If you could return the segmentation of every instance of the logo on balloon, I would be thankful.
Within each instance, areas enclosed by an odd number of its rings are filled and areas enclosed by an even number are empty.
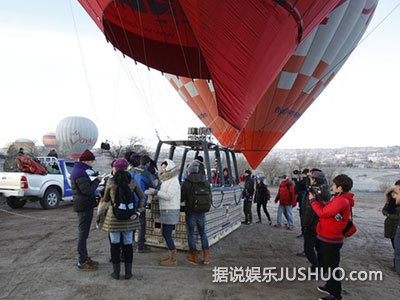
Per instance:
[[[77,131],[74,131],[72,135],[73,135],[70,140],[71,144],[74,145],[78,143],[81,144],[95,144],[97,140],[97,138],[89,138],[81,137],[80,132],[76,130]]]
[[[294,117],[295,118],[299,119],[301,117],[301,113],[298,112],[287,108],[284,109],[278,106],[278,107],[275,108],[275,113],[279,114],[280,115],[284,115],[286,114]]]

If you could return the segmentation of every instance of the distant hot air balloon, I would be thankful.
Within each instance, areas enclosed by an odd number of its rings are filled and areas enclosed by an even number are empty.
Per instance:
[[[94,146],[97,141],[98,135],[98,130],[96,126],[90,119],[83,117],[75,117],[68,117],[61,120],[56,129],[56,137],[65,151],[70,154],[68,156],[73,159],[79,158],[80,154],[86,149],[90,149]]]
[[[243,153],[254,170],[274,146],[312,103],[329,83],[344,63],[361,38],[367,27],[379,0],[347,0],[340,3],[299,46],[261,98],[245,127],[239,131],[228,123],[219,112],[213,82],[199,79],[193,79],[166,74],[166,77],[180,95],[205,125],[211,127],[214,135],[222,145],[234,148],[235,150]]]
[[[25,138],[19,138],[18,140],[17,138],[13,144],[16,149],[21,148],[23,148],[25,152],[33,152],[35,144],[32,140]]]
[[[45,147],[49,150],[57,147],[59,143],[56,137],[56,133],[52,132],[47,132],[49,133],[44,134],[42,140],[43,143]]]

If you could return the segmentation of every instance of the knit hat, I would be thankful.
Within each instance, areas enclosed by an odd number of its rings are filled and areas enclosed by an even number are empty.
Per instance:
[[[120,171],[126,170],[127,169],[129,165],[128,161],[124,158],[119,158],[114,161],[113,166],[117,172]]]
[[[170,171],[174,169],[176,167],[175,163],[171,160],[169,159],[167,159],[163,161],[161,165],[165,164],[167,165],[165,169],[166,171]]]
[[[93,153],[87,149],[80,155],[79,160],[80,161],[94,161],[95,159],[95,157]]]

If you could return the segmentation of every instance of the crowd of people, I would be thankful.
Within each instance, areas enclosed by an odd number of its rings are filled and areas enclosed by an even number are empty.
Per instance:
[[[149,197],[158,197],[162,234],[168,249],[167,256],[159,261],[161,266],[172,266],[177,265],[176,247],[173,238],[174,225],[178,224],[182,203],[185,208],[188,244],[190,252],[186,260],[193,264],[209,264],[209,246],[205,228],[205,212],[191,206],[192,186],[199,184],[209,185],[201,156],[197,156],[184,172],[184,181],[180,182],[178,178],[179,171],[172,160],[166,159],[161,163],[159,173],[154,162],[148,155],[139,156],[133,152],[127,159],[119,158],[113,161],[111,174],[107,178],[97,177],[92,181],[88,175],[95,159],[94,154],[87,150],[82,153],[71,174],[71,181],[74,198],[74,209],[77,213],[79,222],[78,251],[79,256],[78,268],[84,270],[97,270],[98,263],[89,257],[86,245],[93,216],[93,208],[97,206],[95,192],[101,181],[104,187],[98,213],[97,224],[108,233],[113,270],[112,278],[119,279],[121,257],[125,264],[125,279],[132,278],[133,241],[136,230],[138,234],[137,253],[145,253],[151,251],[145,244],[146,230],[146,221],[145,210]],[[298,237],[304,238],[303,249],[299,254],[306,257],[310,264],[309,271],[313,274],[317,271],[325,273],[340,266],[340,251],[346,237],[356,230],[352,221],[352,209],[355,204],[352,179],[344,174],[337,175],[330,184],[324,173],[319,169],[314,168],[295,172],[292,180],[285,174],[279,175],[280,183],[274,202],[278,204],[276,223],[273,227],[294,230],[293,207],[299,206],[301,225],[301,232]],[[257,204],[258,223],[262,223],[261,206],[269,223],[272,226],[272,220],[267,208],[267,203],[272,198],[263,176],[254,176],[251,170],[245,170],[242,195],[244,218],[242,223],[248,225],[252,224],[252,203]],[[385,204],[381,212],[386,216],[385,225],[385,237],[390,238],[394,250],[393,269],[400,275],[400,180],[385,193]],[[319,286],[318,290],[327,295],[319,299],[329,300],[342,299],[341,281],[337,280],[334,276],[330,276],[325,285]],[[119,220],[115,211],[116,207],[121,205],[118,200],[132,197],[132,201],[125,201],[127,211],[131,203],[135,208],[128,218]],[[200,237],[203,255],[201,260],[196,248],[195,233],[196,227]],[[125,186],[131,196],[123,198],[121,188]],[[229,182],[229,174],[224,174],[226,178],[225,182]],[[284,225],[282,214],[287,221]]]
[[[111,262],[113,266],[111,277],[118,280],[121,274],[121,262],[124,262],[125,269],[124,278],[129,280],[132,276],[133,244],[136,231],[138,232],[136,253],[148,253],[152,249],[146,245],[146,218],[145,209],[148,203],[148,196],[157,197],[162,227],[162,235],[168,249],[168,255],[158,263],[162,266],[173,266],[177,265],[176,249],[173,237],[174,226],[179,223],[181,204],[185,207],[188,243],[190,252],[186,259],[190,264],[209,264],[209,244],[205,229],[205,213],[209,208],[192,207],[193,197],[192,185],[200,184],[210,187],[206,176],[202,156],[196,156],[193,162],[187,167],[185,180],[181,185],[178,178],[179,171],[172,160],[166,159],[161,163],[159,173],[155,162],[147,155],[139,155],[133,152],[128,154],[126,158],[118,158],[111,163],[112,172],[105,177],[99,176],[91,178],[95,156],[91,151],[85,150],[74,165],[70,176],[73,193],[74,210],[78,216],[78,260],[77,267],[81,270],[94,270],[98,269],[98,263],[88,255],[87,242],[93,217],[93,211],[97,204],[95,193],[97,189],[101,195],[97,212],[96,226],[109,234],[108,238],[110,245]],[[195,236],[196,227],[201,239],[203,256],[200,260],[196,247]]]
[[[301,233],[296,237],[303,238],[303,250],[296,255],[306,257],[310,264],[309,270],[310,275],[325,274],[339,267],[340,259],[340,251],[346,238],[354,234],[356,228],[352,221],[352,209],[355,205],[354,194],[350,192],[353,186],[353,181],[348,175],[341,174],[333,178],[331,185],[323,172],[318,168],[308,169],[296,170],[292,179],[285,174],[279,176],[280,183],[274,203],[278,203],[277,218],[274,228],[283,228],[282,215],[286,218],[286,230],[294,230],[293,213],[293,207],[299,206],[301,226]],[[390,238],[394,251],[393,268],[400,276],[400,179],[385,192],[385,204],[381,212],[386,216],[384,225],[386,238]],[[270,225],[272,224],[266,205],[271,196],[262,176],[252,176],[251,170],[247,170],[245,174],[244,187],[242,195],[243,203],[244,219],[242,223],[248,225],[252,223],[251,209],[252,197],[257,205],[258,223],[261,223],[260,207],[262,206]],[[325,285],[318,286],[317,290],[327,295],[319,299],[328,300],[342,299],[341,281],[337,280],[335,276],[330,276]]]

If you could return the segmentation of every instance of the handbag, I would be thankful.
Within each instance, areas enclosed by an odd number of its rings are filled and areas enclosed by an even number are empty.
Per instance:
[[[352,210],[351,208],[351,219],[350,217],[345,227],[342,231],[342,233],[346,238],[350,237],[356,233],[357,229],[352,220],[353,219]]]

